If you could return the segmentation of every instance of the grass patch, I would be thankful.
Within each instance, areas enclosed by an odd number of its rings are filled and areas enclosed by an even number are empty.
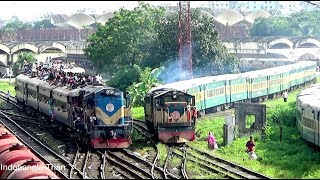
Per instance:
[[[176,155],[172,156],[172,157],[170,161],[170,164],[173,166],[177,167],[181,165],[182,161],[182,159]]]
[[[167,149],[165,145],[161,143],[158,143],[157,146],[159,150],[159,154],[158,159],[159,166],[163,166],[165,163],[165,161],[167,157]]]
[[[203,178],[202,178],[204,174],[202,171],[200,166],[199,165],[199,164],[189,161],[187,161],[186,166],[186,170],[188,173],[189,179],[190,177],[189,172],[191,171],[193,173],[190,173],[192,176],[192,178],[199,179],[205,179]]]
[[[145,118],[143,117],[145,117],[144,112],[144,107],[135,107],[133,108],[132,109],[132,117],[135,119],[143,120],[143,122]]]
[[[14,83],[9,84],[8,82],[0,82],[0,91],[2,91],[6,93],[9,89],[10,94],[13,96],[17,95],[16,94],[14,87],[15,87]]]
[[[206,139],[209,131],[213,132],[219,145],[220,150],[209,151],[210,153],[242,165],[246,167],[264,174],[273,178],[320,178],[320,164],[318,163],[320,160],[320,154],[314,151],[302,138],[295,124],[296,123],[295,116],[296,109],[295,104],[297,94],[303,89],[301,88],[289,94],[287,103],[284,103],[282,98],[271,100],[264,102],[267,106],[267,121],[266,138],[262,140],[260,134],[255,132],[253,136],[256,143],[256,152],[259,160],[249,160],[248,156],[245,152],[245,144],[249,137],[236,138],[233,143],[227,146],[223,146],[223,131],[224,117],[207,118],[197,122],[196,129],[197,140],[188,144],[198,149],[208,150]],[[279,125],[274,121],[275,114],[280,112],[283,122],[283,138],[282,142],[279,141],[280,131]],[[207,178],[202,175],[194,176],[194,178]]]

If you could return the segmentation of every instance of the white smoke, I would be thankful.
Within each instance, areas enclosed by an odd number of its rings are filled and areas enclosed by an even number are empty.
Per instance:
[[[187,77],[189,74],[189,72],[185,70],[183,70],[181,71],[179,67],[179,59],[174,59],[176,60],[171,60],[167,62],[164,66],[166,68],[164,68],[165,70],[160,74],[159,79],[165,84],[173,82],[176,82],[182,79],[190,79]]]

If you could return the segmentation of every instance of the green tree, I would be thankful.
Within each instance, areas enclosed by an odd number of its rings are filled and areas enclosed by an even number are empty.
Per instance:
[[[301,11],[293,14],[289,17],[278,17],[260,18],[256,19],[250,31],[251,36],[316,36],[320,35],[320,13],[319,9],[314,11]]]
[[[272,17],[270,18],[258,18],[255,22],[253,26],[250,31],[252,37],[253,36],[292,36],[293,34],[291,27],[291,25],[290,18],[284,17]]]
[[[13,64],[13,74],[16,75],[17,75],[17,73],[23,69],[24,62],[25,60],[30,64],[34,63],[36,60],[34,53],[30,52],[23,52],[19,54],[18,57],[17,61]]]
[[[279,126],[279,140],[282,141],[283,139],[283,134],[284,126],[290,127],[294,127],[295,125],[295,124],[291,122],[295,122],[295,113],[296,109],[295,107],[295,103],[293,102],[294,103],[289,103],[289,105],[284,105],[286,106],[280,105],[278,105],[274,108],[270,117],[272,122]]]
[[[50,19],[45,19],[45,18],[39,21],[37,21],[33,23],[33,29],[40,29],[38,30],[44,29],[48,29],[56,27],[52,24]]]
[[[160,68],[156,68],[152,70],[151,69],[151,68],[146,67],[141,73],[139,79],[139,83],[134,83],[130,86],[128,87],[128,91],[132,100],[133,106],[142,106],[143,104],[143,100],[146,93],[152,88],[156,86],[160,85],[159,82],[158,77],[162,69]]]
[[[108,86],[114,87],[122,91],[126,91],[128,87],[132,85],[134,82],[138,82],[142,70],[141,69],[138,65],[134,65],[133,68],[125,68],[121,71],[116,72],[107,83]]]
[[[90,58],[98,69],[98,71],[106,71],[112,75],[124,68],[132,68],[134,64],[140,65],[142,60],[148,57],[150,50],[155,46],[150,46],[157,38],[154,28],[157,21],[156,19],[164,15],[164,9],[155,8],[147,4],[140,2],[138,7],[133,10],[120,9],[119,11],[115,13],[114,17],[109,19],[108,23],[104,25],[97,25],[97,30],[88,40],[89,44],[87,48],[84,50],[86,55]]]

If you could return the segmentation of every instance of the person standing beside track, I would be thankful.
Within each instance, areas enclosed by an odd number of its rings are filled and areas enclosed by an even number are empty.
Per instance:
[[[209,132],[209,134],[207,138],[208,144],[208,148],[211,149],[218,149],[218,144],[217,146],[216,140],[212,133],[213,132]]]
[[[257,157],[254,151],[255,145],[255,143],[252,136],[250,136],[250,140],[248,142],[247,140],[246,146],[249,158],[252,160],[255,159],[257,159]]]
[[[283,95],[284,102],[287,102],[288,94],[286,90],[285,92],[284,90]]]

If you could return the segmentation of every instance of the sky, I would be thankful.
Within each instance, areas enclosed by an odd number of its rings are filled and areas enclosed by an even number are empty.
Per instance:
[[[71,15],[77,13],[77,10],[83,10],[84,8],[91,9],[95,10],[97,14],[101,14],[104,11],[109,11],[107,10],[113,11],[117,10],[121,7],[128,9],[132,9],[138,5],[138,1],[1,1],[0,10],[0,20],[9,20],[13,16],[17,16],[20,20],[25,21],[30,21],[39,19],[44,15],[49,13],[58,14],[64,14]],[[147,3],[154,5],[168,4],[172,5],[176,5],[179,1],[144,1]],[[198,7],[203,4],[207,4],[209,1],[191,1],[190,4],[191,7]]]

